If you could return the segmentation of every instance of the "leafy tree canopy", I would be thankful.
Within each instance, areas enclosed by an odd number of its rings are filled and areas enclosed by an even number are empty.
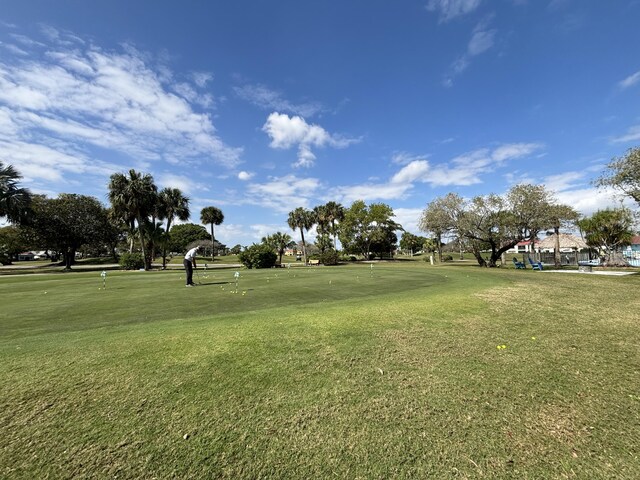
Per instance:
[[[403,228],[393,220],[393,210],[390,206],[383,203],[374,203],[368,206],[363,200],[357,200],[346,210],[339,229],[339,238],[345,251],[349,253],[359,254],[368,259],[370,253],[379,254],[386,253],[394,246],[397,239],[394,232]]]
[[[169,249],[171,252],[184,253],[188,244],[200,240],[207,240],[210,238],[206,228],[201,225],[190,223],[179,224],[172,227],[169,233]]]
[[[66,268],[70,268],[74,261],[76,251],[83,245],[101,241],[108,242],[108,238],[103,238],[110,229],[108,211],[95,197],[73,194],[60,194],[56,199],[49,199],[40,195],[34,196],[32,204],[33,217],[28,226],[24,227],[31,239],[30,243],[39,245],[43,248],[51,249],[62,253]]]
[[[618,264],[626,264],[619,254],[619,249],[630,244],[633,236],[632,225],[633,227],[633,217],[631,213],[628,209],[621,208],[619,209],[611,209],[599,210],[590,217],[584,218],[578,221],[578,225],[583,232],[587,244],[592,248],[597,250],[601,259],[605,265]]]
[[[504,252],[521,241],[534,239],[538,233],[548,228],[552,228],[557,222],[557,211],[553,207],[557,205],[551,193],[546,190],[544,186],[524,184],[515,186],[504,196],[492,194],[476,197],[468,201],[452,193],[431,202],[423,213],[420,223],[421,230],[433,232],[440,245],[442,235],[447,234],[466,240],[480,265],[496,266],[496,262]],[[487,260],[482,256],[485,250],[490,252]]]
[[[607,170],[600,178],[596,180],[596,184],[600,186],[607,186],[612,187],[621,191],[626,195],[632,198],[640,205],[640,147],[636,147],[628,150],[624,156],[614,158],[607,166]]]

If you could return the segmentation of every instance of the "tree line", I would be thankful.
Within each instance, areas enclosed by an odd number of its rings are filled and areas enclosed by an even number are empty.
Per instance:
[[[589,246],[598,250],[605,261],[612,261],[611,254],[631,242],[634,215],[623,207],[600,210],[590,217],[581,217],[572,206],[560,204],[543,185],[522,184],[514,186],[505,195],[489,194],[466,199],[455,193],[436,198],[426,206],[419,220],[419,228],[431,237],[422,237],[406,232],[394,219],[393,209],[385,203],[367,204],[359,199],[347,207],[333,201],[308,209],[299,206],[288,214],[287,223],[292,230],[300,232],[302,257],[305,263],[309,260],[305,233],[316,226],[315,246],[326,259],[337,259],[339,239],[344,254],[358,255],[364,258],[383,257],[394,252],[398,241],[397,232],[404,231],[400,247],[411,252],[418,250],[437,252],[442,261],[442,247],[445,239],[456,241],[460,250],[472,252],[479,265],[493,267],[506,251],[523,241],[535,242],[540,232],[559,233],[562,228],[580,228]],[[0,217],[5,216],[13,225],[0,230],[0,258],[18,244],[46,248],[60,254],[69,269],[79,248],[107,249],[115,258],[117,246],[127,242],[129,253],[140,250],[145,270],[160,253],[165,268],[168,250],[184,251],[186,242],[203,241],[205,234],[210,239],[212,262],[216,252],[215,227],[223,223],[225,214],[218,208],[210,205],[201,210],[200,221],[209,226],[209,233],[200,225],[186,224],[174,225],[175,220],[186,221],[190,218],[189,198],[176,188],[158,189],[151,175],[131,171],[111,175],[108,187],[109,207],[105,207],[94,197],[64,193],[53,199],[31,193],[18,185],[21,177],[15,168],[0,161]],[[611,161],[606,170],[594,183],[601,187],[614,187],[640,204],[640,146]],[[262,246],[278,256],[281,262],[284,251],[295,244],[287,233],[276,232],[263,238],[261,243],[248,248]],[[560,264],[559,244],[555,246],[556,263]],[[239,254],[240,244],[231,249]]]
[[[6,166],[0,161],[0,216],[6,216],[12,225],[0,230],[0,259],[9,263],[13,254],[27,246],[43,248],[53,253],[54,260],[59,254],[66,268],[71,268],[79,249],[102,253],[106,250],[117,261],[117,246],[126,244],[129,254],[133,254],[135,249],[139,249],[143,268],[150,269],[152,261],[160,255],[162,259],[162,267],[166,268],[167,252],[172,250],[183,251],[187,244],[210,237],[212,261],[215,253],[214,225],[220,225],[224,219],[223,211],[211,205],[202,209],[200,218],[203,223],[210,226],[210,236],[201,225],[173,225],[176,220],[187,221],[190,217],[189,198],[176,188],[158,189],[151,175],[140,173],[132,169],[127,173],[118,173],[111,175],[108,185],[108,199],[111,206],[105,207],[97,198],[84,195],[63,193],[54,198],[32,194],[29,190],[18,186],[21,175],[10,165]]]
[[[525,184],[513,186],[505,195],[487,194],[465,199],[453,192],[435,199],[427,205],[420,219],[420,229],[433,234],[441,258],[443,238],[448,238],[458,243],[462,249],[472,252],[480,265],[494,267],[505,252],[523,241],[529,241],[534,248],[538,233],[555,233],[556,244],[554,250],[556,267],[561,265],[559,235],[561,228],[577,228],[581,231],[588,246],[596,251],[604,264],[625,264],[620,255],[620,248],[630,244],[633,236],[634,214],[625,207],[602,209],[587,217],[583,217],[571,206],[558,203],[553,194],[542,185]],[[615,158],[607,165],[607,169],[594,183],[600,187],[613,187],[640,204],[640,148],[633,148],[621,157]]]

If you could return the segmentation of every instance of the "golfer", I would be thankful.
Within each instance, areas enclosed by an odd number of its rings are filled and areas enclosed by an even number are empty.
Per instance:
[[[192,279],[193,273],[193,269],[197,268],[196,261],[196,255],[200,248],[201,247],[197,246],[188,251],[185,255],[183,263],[186,271],[186,286],[189,287],[195,286]]]

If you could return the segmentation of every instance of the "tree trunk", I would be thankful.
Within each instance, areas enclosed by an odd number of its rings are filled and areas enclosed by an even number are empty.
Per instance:
[[[214,233],[214,225],[215,224],[211,223],[211,231],[212,249],[212,264],[214,261],[214,256],[215,258],[214,251],[215,247],[214,242],[215,242]]]
[[[133,253],[134,241],[134,233],[135,225],[134,220],[132,220],[129,226],[129,254]]]
[[[71,270],[71,267],[73,263],[73,260],[75,256],[75,249],[69,248],[68,248],[64,251],[63,255],[63,259],[65,264],[65,270]]]
[[[438,254],[439,262],[441,263],[443,262],[442,257],[442,246],[441,235],[438,234],[436,237],[438,249]]]
[[[144,237],[142,225],[142,219],[139,215],[137,219],[138,225],[138,230],[143,259],[145,267],[144,266],[145,270],[150,270],[151,268],[149,260],[147,257],[144,242]]]
[[[474,247],[473,250],[473,254],[476,259],[478,262],[479,266],[483,267],[487,267],[487,263],[485,260],[482,256],[480,250]]]
[[[303,249],[303,259],[305,266],[307,263],[306,246],[304,237],[303,228],[300,228],[301,234],[302,243]]]
[[[560,243],[559,234],[559,228],[560,227],[556,226],[554,228],[554,232],[556,236],[555,240],[554,251],[554,261],[556,269],[561,267]]]
[[[152,229],[150,232],[150,241],[149,245],[150,255],[150,266],[155,258],[155,240],[154,240],[156,232],[155,233],[156,225],[156,217],[152,215],[152,224],[151,222]]]
[[[162,270],[166,269],[166,250],[168,239],[169,231],[171,224],[172,219],[169,216],[167,219],[167,226],[165,240],[163,243],[162,260],[163,258],[162,266]]]

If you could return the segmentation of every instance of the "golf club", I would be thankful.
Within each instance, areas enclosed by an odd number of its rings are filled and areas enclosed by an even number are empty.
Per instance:
[[[198,285],[202,285],[201,278],[197,269],[198,268],[194,268],[193,270],[196,275],[198,283]]]

